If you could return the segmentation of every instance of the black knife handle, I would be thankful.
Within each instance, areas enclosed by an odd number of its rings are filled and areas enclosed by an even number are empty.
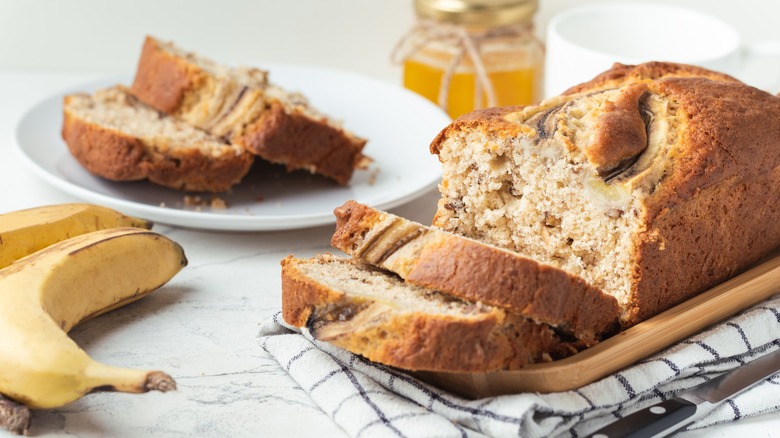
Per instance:
[[[686,425],[685,419],[693,416],[696,412],[696,405],[685,400],[673,398],[658,403],[617,420],[590,435],[591,438],[645,438],[654,436],[665,431],[669,433],[676,431]]]

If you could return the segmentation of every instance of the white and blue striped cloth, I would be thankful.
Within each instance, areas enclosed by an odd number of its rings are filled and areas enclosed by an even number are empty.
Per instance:
[[[421,382],[402,372],[372,363],[361,357],[310,338],[284,323],[279,313],[261,325],[260,344],[338,425],[353,437],[548,437],[552,436],[573,437],[585,436],[612,421],[705,381],[712,377],[780,348],[780,294],[656,355],[594,383],[570,391],[547,394],[526,393],[473,400],[464,399]],[[780,376],[775,375],[733,399],[729,399],[706,417],[686,428],[693,430],[773,411],[780,411]]]

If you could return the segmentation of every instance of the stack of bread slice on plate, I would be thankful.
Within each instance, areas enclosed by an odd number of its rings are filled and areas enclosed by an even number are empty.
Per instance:
[[[365,167],[370,160],[361,153],[367,141],[342,128],[341,123],[316,110],[302,94],[285,90],[269,82],[267,71],[254,68],[226,66],[152,37],[147,36],[131,87],[118,86],[91,94],[66,95],[64,102],[63,138],[72,154],[91,174],[115,181],[128,181],[148,178],[151,182],[179,190],[221,192],[240,182],[252,165],[255,157],[286,166],[288,170],[303,169],[325,176],[340,184],[347,184],[356,168]]]

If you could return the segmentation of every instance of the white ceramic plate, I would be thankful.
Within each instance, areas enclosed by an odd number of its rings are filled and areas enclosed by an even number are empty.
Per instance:
[[[287,173],[283,168],[263,163],[257,164],[244,179],[230,190],[216,195],[227,203],[228,209],[213,209],[207,206],[186,205],[185,195],[193,195],[154,185],[146,181],[132,182],[113,182],[91,175],[73,159],[60,135],[62,122],[62,97],[69,92],[92,92],[99,88],[121,83],[129,85],[131,77],[120,77],[87,84],[47,98],[25,113],[17,126],[16,141],[23,155],[36,173],[54,186],[76,197],[161,223],[192,228],[245,231],[291,229],[334,223],[333,209],[351,199],[382,209],[392,208],[422,195],[440,180],[440,168],[437,158],[429,153],[429,142],[451,121],[446,114],[427,100],[399,86],[347,72],[306,66],[284,65],[265,65],[260,67],[269,70],[271,81],[287,89],[300,91],[309,98],[313,105],[333,118],[343,120],[345,128],[369,140],[363,152],[375,160],[368,170],[356,171],[348,185],[340,186],[325,178],[302,171]],[[202,198],[208,201],[212,195],[206,194]]]

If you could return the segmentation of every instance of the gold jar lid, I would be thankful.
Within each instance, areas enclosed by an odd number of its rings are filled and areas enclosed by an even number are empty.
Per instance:
[[[414,0],[415,9],[420,17],[463,25],[484,26],[495,27],[530,22],[538,7],[538,0]]]

